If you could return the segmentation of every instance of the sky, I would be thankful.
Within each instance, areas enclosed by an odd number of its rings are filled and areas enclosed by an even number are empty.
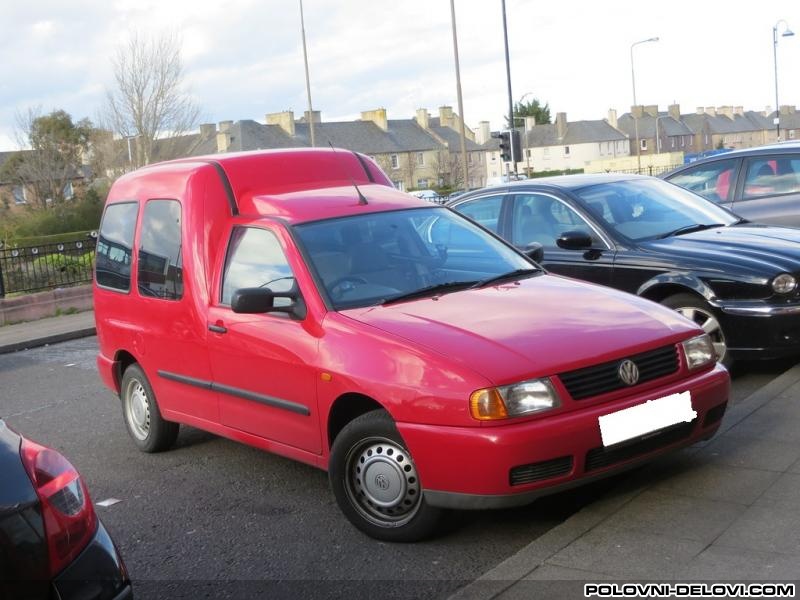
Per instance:
[[[607,118],[609,108],[624,114],[633,103],[631,45],[640,40],[659,36],[659,42],[639,44],[633,50],[636,96],[638,104],[680,104],[682,113],[694,112],[698,106],[742,105],[748,111],[775,107],[772,30],[777,23],[781,34],[787,25],[799,35],[778,38],[779,104],[800,104],[800,1],[768,0],[757,5],[717,0],[561,1],[506,0],[513,101],[536,99],[549,105],[552,116],[564,111],[569,121]],[[248,119],[264,122],[265,114],[290,109],[299,117],[307,107],[300,28],[299,0],[34,0],[22,2],[3,0],[0,33],[0,150],[17,149],[17,116],[30,110],[66,110],[76,120],[87,117],[95,121],[114,82],[110,57],[134,29],[145,35],[178,34],[181,38],[186,90],[201,105],[203,122]],[[413,118],[417,108],[427,108],[435,116],[440,105],[457,106],[450,0],[303,0],[313,106],[325,122],[358,119],[361,111],[385,107],[389,119]],[[467,125],[474,128],[483,120],[500,130],[508,107],[501,0],[455,0],[464,112]]]

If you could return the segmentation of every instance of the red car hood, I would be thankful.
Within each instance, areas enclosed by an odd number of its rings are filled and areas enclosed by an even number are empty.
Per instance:
[[[505,384],[525,378],[550,375],[610,360],[676,342],[703,332],[694,324],[672,311],[654,303],[623,292],[551,275],[543,275],[508,284],[446,294],[437,298],[428,298],[388,305],[342,311],[345,316],[406,339],[416,345],[425,347],[462,364],[497,384]]]

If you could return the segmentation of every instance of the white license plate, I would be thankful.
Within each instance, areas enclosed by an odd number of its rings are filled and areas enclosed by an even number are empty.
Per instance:
[[[598,418],[603,445],[607,447],[683,422],[691,422],[698,414],[692,409],[690,392],[686,391],[646,402],[635,406],[602,416]]]

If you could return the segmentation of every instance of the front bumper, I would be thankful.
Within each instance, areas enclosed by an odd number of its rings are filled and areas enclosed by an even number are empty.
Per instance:
[[[451,427],[398,423],[398,429],[415,460],[427,503],[435,506],[463,509],[503,508],[528,503],[540,496],[585,483],[632,467],[667,451],[710,438],[718,429],[729,394],[730,380],[726,370],[717,364],[712,370],[622,399],[589,406],[549,417],[493,427]],[[598,420],[601,416],[657,398],[686,391],[691,391],[692,406],[698,416],[690,423],[671,427],[609,449],[603,449]]]
[[[796,354],[800,354],[800,304],[771,304],[761,301],[723,301],[715,304],[719,311],[720,323],[726,335],[728,348],[734,358],[774,358]]]
[[[133,596],[131,585],[124,563],[105,527],[98,519],[98,528],[93,539],[78,557],[53,580],[54,598],[62,600],[131,600]]]

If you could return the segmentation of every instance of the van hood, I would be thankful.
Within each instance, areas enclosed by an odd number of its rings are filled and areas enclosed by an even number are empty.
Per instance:
[[[344,310],[342,315],[402,338],[415,345],[441,354],[481,375],[495,384],[505,384],[528,378],[550,375],[619,358],[680,341],[702,332],[694,323],[655,303],[626,293],[553,275],[541,275],[519,281],[480,289],[458,291],[440,296],[381,306]]]

